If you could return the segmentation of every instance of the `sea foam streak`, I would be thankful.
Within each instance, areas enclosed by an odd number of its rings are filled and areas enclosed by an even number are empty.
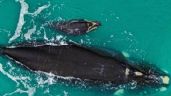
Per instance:
[[[21,6],[19,19],[16,30],[15,29],[15,34],[10,38],[9,43],[11,42],[20,36],[22,28],[25,22],[24,19],[24,15],[28,13],[28,9],[29,7],[27,3],[23,0],[19,0]]]
[[[25,15],[29,15],[36,16],[42,12],[42,11],[50,6],[50,4],[46,5],[44,5],[38,8],[35,12],[31,13],[29,13],[28,8],[29,10],[29,5],[24,1],[26,0],[17,0],[17,2],[19,2],[21,6],[19,20],[17,26],[17,27],[13,36],[9,39],[9,43],[10,43],[14,40],[18,38],[21,34],[21,32],[22,28],[25,23],[24,17]]]
[[[4,75],[6,76],[11,80],[15,82],[16,82],[16,90],[10,91],[12,92],[5,93],[1,96],[11,96],[21,94],[27,94],[29,96],[34,96],[35,92],[36,94],[36,89],[43,88],[44,88],[44,85],[51,85],[55,83],[56,83],[56,82],[53,75],[51,74],[52,75],[47,75],[47,76],[46,80],[44,77],[39,76],[39,74],[32,74],[32,76],[30,77],[29,75],[28,77],[28,73],[30,75],[30,73],[25,71],[24,73],[22,72],[24,71],[19,68],[14,68],[14,65],[9,62],[5,63],[7,64],[1,64],[0,62],[0,72]],[[35,82],[33,85],[32,82]],[[21,73],[23,74],[20,74]],[[31,78],[32,77],[32,80]],[[33,79],[34,78],[36,79]]]
[[[18,93],[21,93],[19,94],[23,93],[27,93],[28,95],[29,96],[33,96],[36,90],[35,88],[31,87],[27,84],[25,82],[30,79],[27,77],[18,76],[14,76],[10,73],[8,73],[12,71],[10,70],[11,71],[7,71],[4,69],[3,68],[2,64],[0,64],[0,72],[5,75],[10,79],[15,82],[16,82],[18,88],[19,85],[21,85],[21,82],[24,86],[25,87],[29,89],[27,90],[26,91],[21,89],[17,89],[13,92],[4,94],[3,96],[9,96],[14,95]],[[13,68],[12,64],[11,66],[10,64],[11,63],[7,63],[9,66]]]
[[[16,82],[17,85],[19,85],[18,81],[17,83],[17,78],[12,76],[12,75],[6,72],[3,68],[2,64],[0,64],[0,72],[4,75],[5,75],[9,78],[15,82]]]
[[[37,16],[39,14],[45,9],[46,9],[50,6],[50,2],[48,5],[44,5],[40,7],[34,12],[32,13],[27,13],[33,16]]]
[[[31,35],[36,31],[36,25],[34,25],[33,28],[29,29],[27,33],[25,34],[24,35],[24,36],[26,40],[30,40],[31,39]]]
[[[34,96],[35,90],[36,92],[35,88],[30,88],[30,89],[26,91],[19,89],[18,89],[13,92],[4,94],[3,96],[12,96],[18,93],[20,94],[25,93],[29,94],[27,95],[30,96]]]

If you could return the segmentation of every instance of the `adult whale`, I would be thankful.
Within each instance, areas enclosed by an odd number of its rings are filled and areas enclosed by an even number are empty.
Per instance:
[[[89,32],[93,30],[97,29],[97,27],[101,25],[101,23],[97,21],[91,21],[83,19],[71,19],[73,20],[65,21],[60,21],[54,22],[56,21],[50,22],[48,22],[48,26],[51,28],[61,32],[63,32],[70,35],[81,35]]]
[[[123,84],[128,83],[133,81],[137,82],[137,85],[144,86],[159,87],[168,86],[169,84],[169,76],[164,72],[160,70],[154,70],[150,67],[139,67],[135,65],[132,65],[124,59],[123,58],[122,54],[120,54],[113,56],[109,55],[109,54],[99,50],[93,51],[89,48],[82,47],[78,45],[73,44],[65,45],[58,45],[54,46],[48,45],[36,45],[36,46],[31,43],[27,44],[25,44],[19,45],[15,47],[9,48],[2,48],[0,52],[1,55],[5,55],[21,63],[28,68],[35,71],[40,70],[40,71],[51,72],[57,75],[62,76],[70,76],[84,80],[86,79],[94,81],[107,82],[111,82],[114,84]],[[105,53],[106,54],[101,54],[101,53]],[[92,49],[95,50],[95,48]]]

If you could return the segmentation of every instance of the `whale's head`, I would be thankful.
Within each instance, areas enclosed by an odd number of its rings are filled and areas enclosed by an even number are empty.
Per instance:
[[[135,80],[137,83],[137,85],[142,86],[154,88],[158,88],[167,87],[170,85],[170,77],[167,72],[164,71],[153,65],[144,65],[142,64],[140,65],[131,72],[130,73],[132,74],[128,75],[131,77],[128,79]]]
[[[87,21],[88,31],[87,29],[88,32],[93,30],[102,25],[101,24],[99,21]]]

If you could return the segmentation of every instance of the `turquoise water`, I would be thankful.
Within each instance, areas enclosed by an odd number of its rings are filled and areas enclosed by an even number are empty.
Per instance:
[[[171,72],[171,37],[171,1],[169,0],[101,0],[0,0],[0,45],[5,46],[11,43],[21,42],[27,40],[47,40],[52,41],[56,40],[69,39],[88,45],[106,48],[115,49],[128,53],[131,57],[138,58],[149,62],[154,64],[170,74]],[[171,88],[165,89],[164,88],[155,92],[147,92],[142,90],[141,92],[135,94],[127,92],[123,93],[123,88],[119,88],[116,95],[116,91],[100,90],[100,88],[92,87],[85,86],[84,83],[80,84],[71,84],[54,79],[53,74],[50,74],[38,72],[33,72],[26,70],[21,66],[12,61],[5,57],[1,56],[0,59],[0,96],[146,96],[170,96],[171,92]],[[75,18],[84,18],[92,20],[97,20],[101,22],[102,26],[98,29],[85,35],[79,36],[67,36],[59,32],[59,33],[44,27],[42,23],[38,20],[43,19],[48,21],[53,20],[64,20],[73,19]]]

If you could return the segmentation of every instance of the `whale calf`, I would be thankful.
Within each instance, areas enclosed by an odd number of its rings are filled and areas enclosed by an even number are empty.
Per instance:
[[[5,55],[18,62],[22,63],[25,67],[30,69],[34,71],[39,71],[50,72],[56,75],[67,77],[67,76],[71,76],[76,78],[80,78],[82,80],[88,80],[104,82],[110,82],[114,84],[123,84],[135,81],[137,82],[137,85],[144,86],[161,87],[170,85],[169,84],[169,76],[164,72],[160,70],[154,70],[153,71],[151,67],[137,67],[136,65],[132,65],[124,59],[122,58],[125,56],[114,56],[106,55],[107,53],[104,55],[99,53],[105,53],[99,51],[101,50],[97,50],[100,52],[92,51],[96,49],[94,47],[93,50],[83,47],[79,45],[70,44],[68,45],[58,45],[54,46],[50,45],[46,45],[30,46],[26,46],[27,44],[23,46],[19,45],[15,47],[1,48],[0,53],[1,55]]]
[[[60,31],[70,35],[81,35],[89,32],[93,30],[97,29],[97,27],[101,25],[100,22],[96,21],[90,21],[83,19],[71,19],[73,20],[65,21],[49,22],[48,25],[49,27],[58,31]]]

